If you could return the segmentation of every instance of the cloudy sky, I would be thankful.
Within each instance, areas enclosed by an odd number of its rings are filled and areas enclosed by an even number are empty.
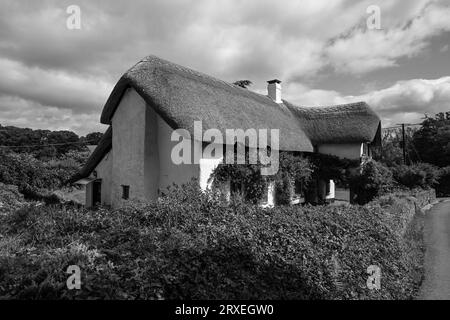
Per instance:
[[[148,54],[153,54],[174,62],[231,82],[241,79],[249,79],[254,83],[251,89],[261,93],[266,91],[266,80],[277,78],[283,80],[283,97],[294,103],[307,106],[328,105],[363,100],[369,103],[382,117],[384,127],[401,122],[418,122],[424,113],[430,114],[450,110],[450,1],[410,0],[363,1],[343,0],[280,1],[250,0],[137,0],[130,1],[70,0],[49,1],[22,0],[0,0],[0,124],[35,128],[68,129],[83,135],[92,131],[102,131],[106,128],[99,123],[100,112],[112,88],[123,72]],[[78,5],[81,10],[81,29],[71,29],[67,27],[69,5]],[[371,20],[372,11],[367,14],[367,8],[372,5],[380,7],[381,29],[367,28],[367,19]]]

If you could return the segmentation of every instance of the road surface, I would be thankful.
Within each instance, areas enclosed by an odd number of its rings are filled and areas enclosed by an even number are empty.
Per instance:
[[[434,206],[431,210],[426,213],[425,226],[425,242],[426,246],[425,259],[425,277],[417,299],[428,300],[435,300],[450,299],[450,200],[447,199]]]

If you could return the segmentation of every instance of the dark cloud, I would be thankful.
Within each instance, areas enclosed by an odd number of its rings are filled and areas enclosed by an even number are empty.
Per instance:
[[[347,74],[349,71],[360,76],[372,69],[396,64],[406,54],[401,49],[386,50],[397,39],[405,39],[405,48],[421,51],[425,46],[428,38],[447,30],[446,20],[434,10],[430,10],[427,17],[423,15],[426,0],[380,2],[385,33],[369,35],[358,29],[367,18],[366,7],[379,1],[329,1],[209,0],[152,0],[118,1],[98,0],[24,1],[0,0],[0,96],[9,98],[0,99],[0,115],[3,122],[13,123],[11,106],[16,105],[19,123],[36,127],[42,125],[71,127],[84,132],[93,126],[110,91],[120,75],[144,56],[153,54],[226,80],[251,79],[254,83],[253,89],[261,92],[265,91],[265,80],[277,77],[283,79],[289,96],[296,100],[320,101],[339,100],[340,94],[334,90],[309,90],[302,81],[320,86],[320,79],[326,77],[330,72]],[[73,3],[81,7],[81,30],[69,30],[66,26],[66,8]],[[30,116],[30,109],[42,114],[36,121]],[[407,29],[398,28],[406,21],[416,21]],[[374,44],[382,45],[374,51]],[[77,127],[76,121],[85,121]],[[438,3],[435,8],[443,7]]]

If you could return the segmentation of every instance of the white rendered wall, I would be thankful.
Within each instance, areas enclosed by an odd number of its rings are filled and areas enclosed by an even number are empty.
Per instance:
[[[113,154],[112,173],[111,201],[113,207],[120,207],[128,202],[122,199],[122,185],[126,185],[130,186],[130,199],[146,200],[145,173],[144,161],[146,148],[146,104],[140,96],[132,89],[128,89],[124,94],[121,101],[118,106],[112,119],[113,134],[112,139],[112,150]]]
[[[200,175],[200,164],[194,164],[194,152],[196,151],[201,154],[201,142],[190,140],[188,140],[191,146],[191,164],[175,164],[171,156],[173,147],[180,143],[181,139],[177,141],[171,141],[171,137],[173,130],[159,115],[157,115],[158,131],[158,150],[160,167],[158,172],[154,173],[159,176],[159,180],[158,189],[163,190],[174,183],[180,185],[190,182],[194,178],[198,180]]]
[[[200,160],[200,174],[199,183],[202,190],[212,189],[211,188],[213,181],[207,181],[209,180],[212,173],[217,166],[222,162],[222,158],[214,159],[208,159],[204,158]]]
[[[200,165],[193,163],[195,150],[201,153],[201,142],[191,140],[191,164],[175,164],[171,157],[172,148],[180,141],[171,141],[172,129],[139,95],[134,89],[128,89],[124,95],[116,110],[112,120],[113,131],[112,146],[113,158],[111,168],[112,173],[110,182],[111,206],[116,207],[122,206],[128,202],[122,199],[122,185],[130,185],[130,199],[136,199],[146,201],[155,200],[158,196],[158,191],[163,190],[174,183],[179,185],[189,182],[192,178],[199,179],[200,175]]]

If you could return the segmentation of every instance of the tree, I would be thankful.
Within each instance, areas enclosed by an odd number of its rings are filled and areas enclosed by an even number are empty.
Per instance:
[[[82,150],[84,147],[79,138],[73,131],[65,131],[35,130],[28,128],[21,128],[10,126],[0,126],[0,146],[10,146],[10,148],[4,148],[15,152],[24,153],[30,153],[34,155],[38,158],[50,158],[64,154],[69,151],[74,150]]]
[[[87,145],[97,145],[102,137],[103,135],[103,133],[99,132],[94,132],[87,134],[83,139]]]
[[[374,150],[374,159],[376,159],[388,166],[394,166],[403,164],[403,144],[402,129],[398,127],[390,128],[383,130],[382,137],[382,148]],[[407,163],[412,163],[417,157],[416,150],[414,149],[413,140],[414,133],[418,130],[414,127],[406,127],[405,133],[406,147],[406,157]]]
[[[249,80],[239,80],[233,83],[233,84],[241,87],[247,89],[251,84],[252,86],[252,82]]]
[[[53,131],[48,134],[44,139],[42,143],[44,145],[48,144],[52,145],[56,148],[56,152],[58,155],[63,154],[71,150],[82,150],[83,146],[80,142],[78,135],[71,131],[63,130],[59,131]]]
[[[417,149],[416,161],[418,161],[430,163],[439,167],[444,167],[450,165],[450,112],[442,113],[435,114],[435,118],[427,117],[423,122],[421,127],[413,136],[413,145],[416,151]]]

